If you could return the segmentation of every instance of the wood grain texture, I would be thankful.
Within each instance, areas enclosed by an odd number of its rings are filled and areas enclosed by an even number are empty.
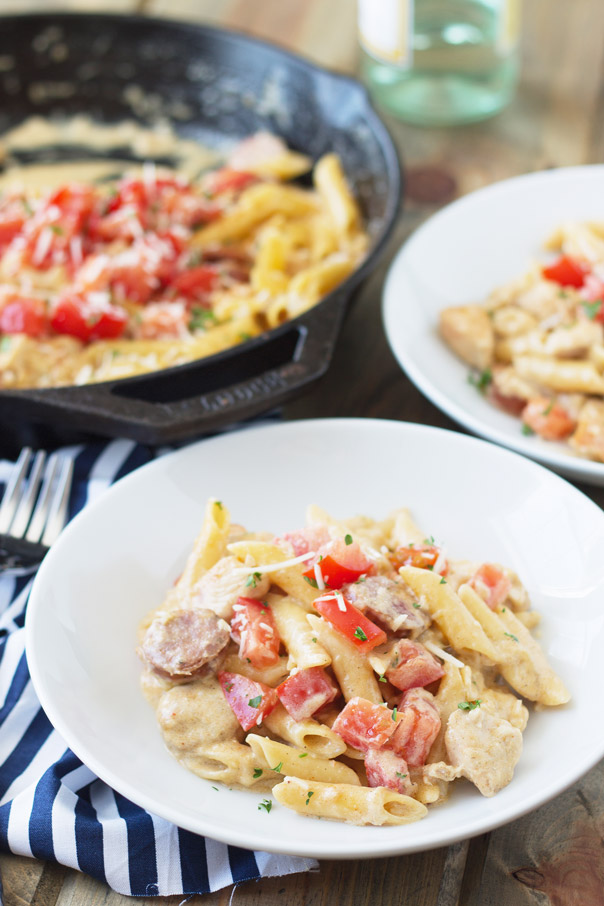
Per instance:
[[[284,408],[285,418],[349,416],[389,418],[463,430],[428,402],[404,375],[391,354],[381,325],[381,290],[388,265],[406,237],[446,201],[501,179],[537,169],[604,161],[604,5],[601,0],[579,0],[555,4],[550,0],[523,0],[522,86],[515,101],[498,118],[469,127],[452,129],[418,129],[385,116],[407,170],[409,189],[397,227],[378,267],[353,298],[331,366],[326,376],[301,398]],[[562,795],[514,824],[449,848],[406,857],[352,862],[323,861],[318,872],[243,884],[186,902],[195,906],[401,906],[604,906],[604,763]],[[331,68],[353,73],[357,64],[355,6],[352,0],[122,0],[51,2],[0,0],[0,12],[59,9],[134,11],[225,26],[276,42]],[[82,874],[55,866],[6,855],[0,857],[7,906],[124,906],[132,902]],[[604,507],[604,490],[580,486],[599,505]],[[157,905],[157,899],[138,900],[141,906]],[[168,906],[177,906],[183,898],[168,898]]]

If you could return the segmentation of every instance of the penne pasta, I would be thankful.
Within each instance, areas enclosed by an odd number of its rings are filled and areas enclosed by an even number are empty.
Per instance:
[[[485,796],[491,796],[512,780],[529,714],[523,698],[547,707],[566,703],[568,693],[529,631],[529,598],[517,574],[500,564],[457,560],[423,533],[405,509],[396,510],[379,521],[360,515],[341,521],[316,506],[308,507],[306,527],[278,537],[232,525],[229,510],[217,500],[207,502],[202,528],[177,585],[168,593],[166,603],[142,621],[138,651],[144,663],[141,686],[154,711],[168,750],[188,769],[205,778],[246,788],[271,789],[277,803],[305,815],[369,825],[402,825],[425,817],[429,806],[446,801],[451,783],[464,776]]]
[[[354,824],[391,825],[402,825],[419,820],[427,814],[427,809],[423,804],[412,798],[382,787],[373,788],[360,787],[343,784],[323,784],[316,781],[309,781],[296,777],[285,777],[283,781],[273,788],[273,794],[278,802],[300,813],[343,821]]]
[[[248,734],[246,741],[259,761],[263,760],[268,770],[284,775],[289,775],[312,781],[319,781],[330,784],[345,783],[355,785],[361,785],[357,774],[351,768],[336,760],[319,757],[297,748],[280,743],[267,737],[259,736],[255,734]]]

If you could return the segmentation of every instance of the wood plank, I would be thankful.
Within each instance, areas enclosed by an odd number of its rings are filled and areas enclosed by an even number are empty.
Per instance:
[[[482,871],[473,889],[465,891],[461,903],[465,906],[484,906],[493,902],[500,906],[522,906],[539,902],[550,903],[554,906],[604,906],[604,761],[566,792],[535,812],[491,834]]]

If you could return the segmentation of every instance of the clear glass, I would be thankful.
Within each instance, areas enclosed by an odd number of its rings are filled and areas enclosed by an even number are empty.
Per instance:
[[[412,52],[409,66],[401,66],[380,60],[361,48],[361,74],[377,103],[406,121],[421,125],[449,125],[480,120],[498,113],[513,98],[519,75],[517,40],[502,41],[500,16],[505,0],[415,0],[412,27]]]

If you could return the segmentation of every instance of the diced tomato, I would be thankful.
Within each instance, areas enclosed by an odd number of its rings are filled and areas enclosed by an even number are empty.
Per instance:
[[[318,552],[322,546],[326,545],[330,539],[329,531],[325,525],[321,524],[315,526],[311,526],[292,532],[287,533],[274,539],[276,544],[280,541],[290,543],[293,549],[295,557],[312,552]]]
[[[228,191],[235,192],[239,192],[258,181],[258,177],[255,174],[226,167],[222,167],[208,174],[204,183],[213,195],[219,195]]]
[[[325,594],[315,599],[313,605],[316,609],[334,628],[363,653],[367,653],[387,639],[386,633],[378,626],[370,620],[342,594],[338,592],[337,594]]]
[[[491,382],[485,394],[489,400],[504,411],[515,416],[519,416],[526,404],[526,400],[520,397],[507,395],[498,390],[494,382]]]
[[[32,337],[36,337],[42,335],[48,327],[48,319],[44,302],[40,299],[19,297],[8,301],[0,310],[0,333],[9,334],[22,333]]]
[[[390,561],[396,570],[403,566],[412,566],[418,568],[429,569],[433,569],[437,562],[440,554],[440,548],[431,544],[413,544],[415,545],[402,546],[389,556]],[[448,565],[445,560],[443,567],[439,570],[439,574],[446,575],[448,571]]]
[[[94,187],[82,184],[70,184],[58,188],[48,197],[47,208],[58,207],[62,215],[60,222],[62,227],[73,233],[80,232],[98,201],[98,192]]]
[[[542,269],[543,276],[547,279],[555,282],[563,286],[571,286],[577,288],[583,287],[586,274],[588,269],[580,263],[568,256],[562,255],[558,260],[551,265],[547,266]]]
[[[492,610],[496,610],[505,600],[509,593],[511,585],[510,579],[506,576],[500,568],[493,564],[487,563],[483,563],[470,579],[469,583],[485,601]]]
[[[404,758],[397,754],[393,750],[381,748],[383,749],[370,749],[366,752],[364,760],[368,783],[370,787],[382,786],[396,791],[404,795],[410,795],[413,788],[413,784],[410,778],[408,765]]]
[[[0,203],[0,250],[4,250],[10,243],[16,235],[20,233],[26,220],[28,208],[24,199],[20,197],[9,197],[4,199]]]
[[[386,745],[404,758],[410,766],[424,765],[431,747],[440,731],[441,721],[439,712],[432,695],[425,689],[414,688],[407,691],[402,697],[398,707],[396,727],[394,733]]]
[[[398,641],[394,650],[391,665],[384,674],[390,683],[402,691],[412,688],[425,686],[439,679],[445,674],[440,662],[421,644],[405,638]]]
[[[268,605],[256,599],[240,596],[234,606],[235,614],[231,622],[231,629],[234,637],[239,639],[239,656],[244,660],[249,660],[253,666],[260,669],[276,663],[279,655],[280,639],[273,615]]]
[[[569,436],[574,430],[577,423],[563,407],[555,401],[546,397],[535,397],[526,404],[521,415],[523,423],[530,428],[537,434],[547,440],[562,440]]]
[[[122,309],[109,303],[99,305],[92,301],[90,295],[86,296],[74,294],[66,294],[59,299],[52,312],[50,322],[54,331],[76,337],[85,342],[102,339],[113,339],[121,336],[127,323],[128,317],[126,312]]]
[[[239,674],[223,671],[218,674],[218,679],[228,703],[243,729],[247,731],[261,724],[262,720],[273,710],[278,702],[278,698],[276,690],[262,683]]]
[[[347,744],[361,751],[366,751],[371,748],[379,748],[389,741],[396,729],[396,719],[393,712],[384,705],[378,705],[359,697],[354,697],[346,705],[339,714],[332,726],[333,731],[339,735]]]
[[[214,267],[202,265],[183,271],[175,277],[171,283],[171,287],[175,290],[177,295],[181,295],[188,299],[198,301],[206,299],[209,294],[215,287],[219,278],[218,270]]]
[[[370,572],[373,567],[372,561],[367,558],[357,542],[351,541],[348,544],[344,538],[338,538],[328,544],[318,561],[318,562],[326,587],[339,589],[346,584],[354,582],[363,574]],[[314,566],[304,572],[305,577],[311,580],[315,578]]]
[[[338,689],[324,669],[320,667],[312,667],[310,668],[302,669],[291,675],[277,687],[277,693],[282,703],[290,715],[297,721],[311,717],[318,710],[335,699],[338,694]]]

